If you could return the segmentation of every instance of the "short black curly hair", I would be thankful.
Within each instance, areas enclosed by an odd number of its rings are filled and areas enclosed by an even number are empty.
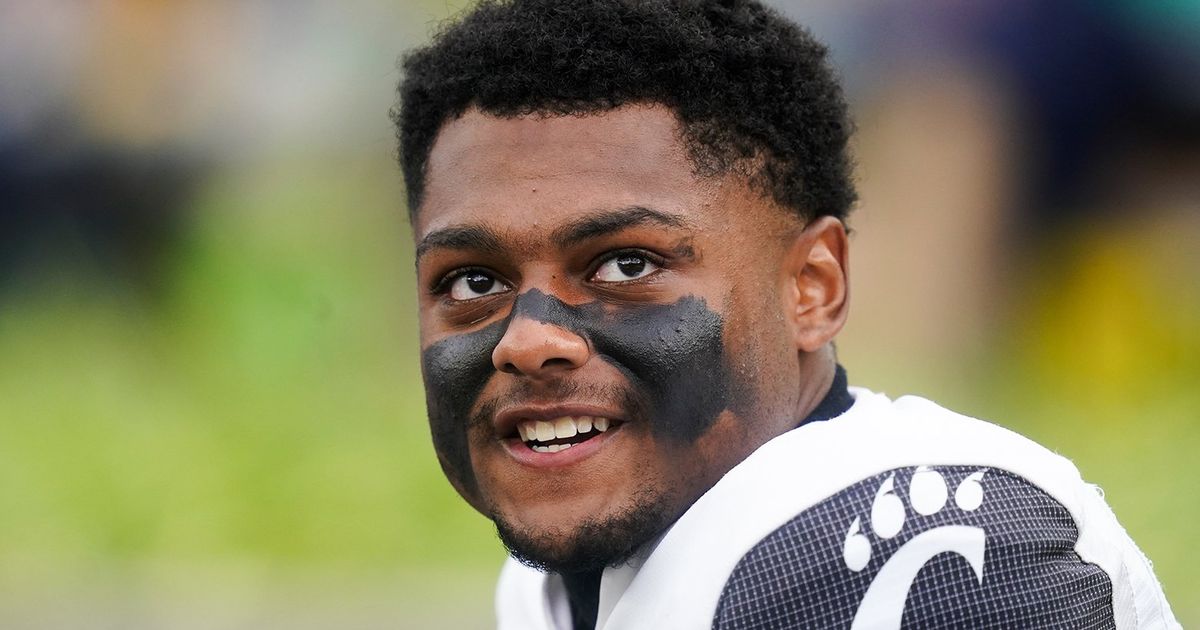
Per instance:
[[[688,152],[699,175],[723,175],[737,170],[765,195],[807,219],[829,215],[844,220],[856,199],[847,147],[851,129],[842,90],[828,62],[826,48],[808,32],[755,0],[484,0],[463,17],[443,27],[430,44],[404,57],[399,105],[392,112],[400,147],[399,158],[407,186],[410,217],[414,220],[423,198],[427,160],[441,126],[473,107],[498,117],[538,113],[562,115],[597,113],[634,103],[655,103],[669,106],[679,118]]]

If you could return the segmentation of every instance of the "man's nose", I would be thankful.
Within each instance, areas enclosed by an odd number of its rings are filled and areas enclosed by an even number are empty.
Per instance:
[[[560,372],[580,367],[587,361],[589,354],[587,341],[581,335],[552,323],[543,323],[519,314],[511,322],[492,354],[493,364],[498,371],[535,378],[546,378]]]

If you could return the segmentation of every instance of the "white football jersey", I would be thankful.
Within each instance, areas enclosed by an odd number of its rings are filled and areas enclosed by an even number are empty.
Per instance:
[[[602,574],[597,630],[804,628],[896,629],[903,628],[1179,628],[1148,561],[1119,524],[1096,486],[1084,483],[1072,462],[1007,429],[945,410],[930,401],[910,396],[892,401],[883,395],[852,387],[855,402],[847,412],[829,421],[810,423],[771,440],[730,471],[636,559]],[[559,578],[527,568],[510,559],[501,573],[496,606],[500,630],[572,630],[565,591]]]

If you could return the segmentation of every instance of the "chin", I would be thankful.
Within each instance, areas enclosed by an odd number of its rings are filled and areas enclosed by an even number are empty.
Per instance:
[[[510,554],[520,562],[542,571],[558,573],[576,573],[601,570],[607,567],[618,566],[632,557],[647,543],[658,537],[678,516],[670,513],[661,497],[647,495],[637,497],[626,507],[615,513],[582,519],[574,523],[553,526],[519,525],[498,514],[492,516],[498,535]]]

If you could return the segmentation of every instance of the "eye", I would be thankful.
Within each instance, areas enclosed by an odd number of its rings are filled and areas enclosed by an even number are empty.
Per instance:
[[[593,280],[600,282],[622,282],[641,278],[657,271],[660,267],[645,255],[631,252],[617,254],[600,265],[593,276]]]
[[[492,294],[505,292],[509,290],[507,286],[492,276],[484,272],[476,270],[467,270],[452,280],[447,291],[451,299],[459,301],[469,300]]]

